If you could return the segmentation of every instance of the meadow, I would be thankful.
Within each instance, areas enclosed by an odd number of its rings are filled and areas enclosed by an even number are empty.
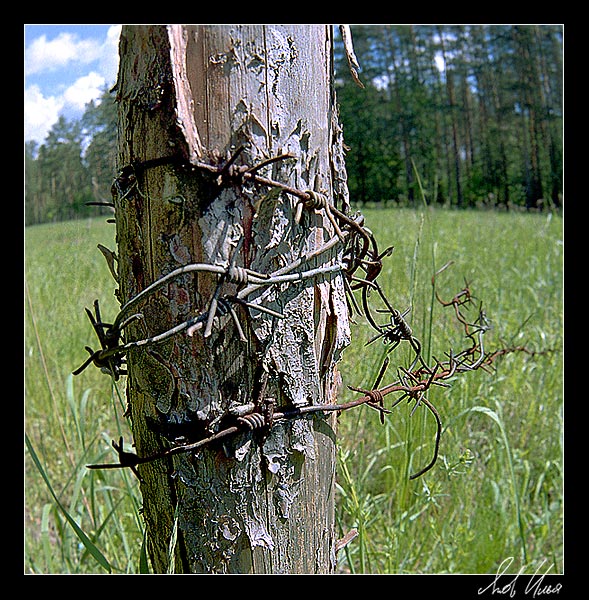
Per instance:
[[[429,358],[468,347],[451,308],[441,306],[433,295],[432,274],[449,261],[454,263],[435,279],[441,298],[450,298],[468,283],[476,299],[468,315],[474,318],[481,301],[492,328],[485,337],[486,349],[521,346],[537,353],[514,352],[498,358],[490,371],[481,369],[454,377],[450,388],[432,387],[427,396],[442,417],[443,429],[438,462],[426,475],[411,481],[408,475],[428,462],[433,452],[435,422],[425,407],[400,402],[381,424],[377,413],[366,406],[339,415],[336,523],[341,536],[354,527],[360,534],[338,554],[338,573],[495,573],[502,562],[512,557],[511,571],[563,573],[563,223],[559,214],[390,208],[362,210],[381,247],[394,246],[379,281],[398,310],[411,309],[406,318]],[[97,344],[84,310],[99,297],[104,318],[116,314],[115,284],[96,244],[114,248],[114,226],[102,218],[28,227],[25,232],[25,534],[24,572],[31,573],[145,573],[140,491],[135,477],[128,470],[90,471],[84,465],[112,460],[111,439],[131,438],[123,415],[125,403],[124,378],[115,383],[92,366],[75,378],[70,373],[88,357],[83,346]],[[366,345],[373,333],[361,317],[352,324],[352,345],[346,349],[340,368],[344,384],[370,388],[388,347],[379,341]],[[390,354],[391,363],[383,384],[396,377],[395,366],[408,366],[414,355],[404,342]],[[340,401],[350,400],[357,395],[344,385]]]

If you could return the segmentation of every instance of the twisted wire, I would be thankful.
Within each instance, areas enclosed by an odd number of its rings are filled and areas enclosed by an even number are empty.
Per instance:
[[[264,415],[258,412],[253,412],[249,414],[237,418],[237,422],[245,426],[249,430],[260,429],[267,425]]]
[[[362,312],[353,298],[353,290],[361,290],[363,313],[369,323],[379,334],[372,341],[379,338],[396,346],[402,340],[409,341],[417,356],[408,370],[399,368],[399,380],[380,388],[389,360],[385,359],[372,390],[348,387],[353,390],[362,393],[362,397],[340,404],[318,404],[275,411],[272,406],[265,414],[255,411],[238,416],[235,424],[201,440],[175,446],[156,455],[141,457],[123,451],[122,440],[113,446],[119,455],[119,465],[89,465],[89,468],[107,468],[130,467],[185,452],[195,451],[212,442],[244,430],[252,431],[270,426],[279,421],[317,412],[343,411],[366,404],[380,411],[380,420],[384,423],[384,414],[392,411],[384,409],[385,397],[398,391],[402,396],[392,404],[391,409],[405,397],[416,401],[415,408],[423,403],[435,418],[437,427],[433,457],[429,463],[409,478],[414,479],[431,469],[437,460],[442,429],[441,419],[436,409],[425,396],[432,385],[449,386],[444,382],[456,374],[490,366],[496,358],[508,352],[521,350],[534,354],[525,348],[517,347],[486,353],[483,344],[483,336],[489,328],[484,312],[480,308],[478,320],[471,324],[460,310],[472,299],[468,284],[449,301],[442,300],[435,288],[435,278],[452,263],[447,263],[432,276],[436,299],[444,306],[453,306],[456,318],[463,326],[473,346],[456,354],[451,349],[448,361],[438,361],[432,370],[421,357],[421,346],[401,313],[393,307],[377,281],[382,269],[382,259],[391,254],[392,246],[380,253],[374,235],[365,227],[362,215],[353,218],[336,209],[325,194],[312,190],[302,191],[258,174],[258,170],[269,163],[291,157],[285,154],[264,161],[251,168],[234,164],[244,147],[240,147],[223,166],[199,163],[193,166],[216,176],[219,185],[242,185],[247,181],[274,187],[297,198],[295,220],[299,224],[303,210],[323,210],[336,234],[321,247],[308,253],[268,276],[234,265],[234,260],[226,267],[203,264],[186,265],[167,274],[146,288],[123,306],[110,330],[117,335],[130,322],[141,315],[126,316],[135,305],[173,278],[189,272],[206,271],[220,275],[220,280],[207,311],[159,335],[117,346],[118,340],[107,340],[97,309],[96,319],[89,315],[103,346],[102,350],[95,352],[87,348],[92,355],[76,373],[92,362],[101,367],[111,356],[119,366],[122,353],[130,349],[158,342],[187,329],[189,334],[205,326],[205,338],[210,334],[214,318],[230,314],[243,341],[247,341],[231,302],[237,303],[282,318],[281,314],[246,300],[248,295],[264,286],[295,282],[330,273],[343,272],[347,295],[358,312]],[[338,245],[343,245],[343,262],[296,273],[296,269]],[[136,175],[136,165],[132,165],[116,185],[119,203],[133,190],[140,192]],[[379,325],[372,314],[367,295],[374,290],[386,308],[377,312],[389,313],[390,325]],[[221,285],[226,282],[242,287],[234,296],[220,296]],[[363,277],[354,274],[359,270],[365,271]],[[163,163],[156,160],[145,166]]]
[[[225,278],[229,283],[233,283],[239,285],[245,285],[249,282],[250,278],[250,272],[245,268],[233,265],[227,267]]]

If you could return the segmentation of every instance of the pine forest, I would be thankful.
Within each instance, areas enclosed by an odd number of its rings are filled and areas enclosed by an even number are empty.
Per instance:
[[[358,25],[351,27],[361,86],[351,76],[341,40],[337,39],[334,61],[336,90],[347,153],[346,164],[351,202],[356,205],[409,205],[421,203],[460,208],[491,207],[528,210],[559,209],[563,202],[563,26],[555,25]],[[25,143],[25,225],[89,217],[105,210],[98,205],[110,202],[110,186],[115,175],[116,121],[116,90],[104,90],[100,101],[88,104],[82,119],[70,122],[61,117],[41,144]]]

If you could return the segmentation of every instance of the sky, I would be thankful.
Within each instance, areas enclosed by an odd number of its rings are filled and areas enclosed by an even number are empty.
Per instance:
[[[24,25],[24,131],[25,141],[33,140],[41,144],[61,115],[69,120],[80,119],[88,102],[98,99],[105,88],[110,89],[116,82],[118,66],[118,43],[121,26],[117,24],[83,25]],[[437,61],[439,70],[443,70],[443,64]]]
[[[105,88],[110,88],[115,84],[118,66],[118,43],[121,25],[111,24],[95,25],[24,25],[24,131],[25,141],[33,140],[42,143],[55,122],[62,116],[69,120],[81,118],[87,103],[100,97]]]

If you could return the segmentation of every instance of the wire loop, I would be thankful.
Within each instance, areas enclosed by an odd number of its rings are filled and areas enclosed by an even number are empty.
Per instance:
[[[282,313],[247,299],[251,293],[272,285],[290,285],[320,277],[342,276],[350,315],[355,312],[363,316],[376,334],[367,344],[380,339],[390,346],[371,390],[347,386],[363,396],[340,404],[319,404],[278,409],[264,394],[268,373],[264,374],[260,392],[255,403],[233,415],[232,424],[205,438],[178,445],[151,456],[141,457],[123,450],[123,439],[112,444],[119,457],[119,464],[89,465],[89,468],[109,468],[130,467],[138,476],[137,465],[187,452],[195,452],[209,444],[242,431],[258,430],[282,421],[317,412],[342,412],[365,404],[379,411],[381,421],[405,398],[416,401],[412,411],[423,404],[435,418],[436,428],[433,457],[427,465],[409,477],[414,479],[429,471],[437,461],[442,430],[441,416],[426,395],[433,385],[448,387],[446,381],[458,374],[491,367],[496,358],[509,352],[522,351],[532,355],[537,353],[522,347],[501,348],[490,353],[486,352],[482,338],[491,327],[481,306],[476,321],[470,322],[463,313],[473,298],[468,284],[449,301],[441,300],[436,287],[436,277],[452,263],[447,263],[433,275],[431,280],[437,301],[444,307],[451,307],[471,346],[457,353],[451,350],[444,361],[435,360],[435,367],[429,367],[422,355],[421,344],[404,318],[408,311],[401,313],[395,308],[378,281],[383,268],[383,259],[391,255],[393,246],[380,251],[374,235],[365,225],[361,213],[353,217],[338,210],[324,193],[313,190],[300,190],[262,175],[258,172],[267,165],[293,157],[287,153],[266,159],[251,167],[236,164],[244,149],[241,145],[223,164],[196,163],[191,166],[214,178],[218,186],[242,186],[247,182],[276,189],[295,198],[295,223],[300,224],[303,210],[324,211],[335,233],[327,242],[272,273],[261,274],[236,264],[238,252],[234,253],[227,267],[203,263],[187,264],[168,273],[148,286],[123,305],[112,324],[102,322],[97,299],[94,305],[94,313],[86,311],[101,345],[99,350],[85,349],[91,355],[73,374],[79,374],[92,362],[116,380],[127,371],[123,369],[126,352],[155,344],[186,331],[189,336],[204,328],[204,338],[211,336],[214,325],[223,326],[232,319],[241,342],[247,342],[246,328],[242,326],[233,304],[238,304],[251,311],[258,311],[274,318],[285,318]],[[136,307],[178,276],[202,272],[215,273],[219,278],[216,288],[202,312],[162,333],[138,340],[123,341],[123,332],[133,321],[145,319]],[[178,161],[172,156],[130,165],[122,170],[113,185],[113,194],[120,204],[132,193],[140,194],[138,173],[143,169]],[[398,378],[394,382],[380,386],[389,364],[389,354],[402,342],[408,342],[416,355],[409,368],[397,367]],[[390,409],[385,409],[385,398],[394,392],[400,395],[391,405]],[[227,283],[237,285],[240,290],[229,295],[222,290]],[[308,268],[306,264],[321,259],[319,267]],[[388,316],[388,323],[380,323],[381,313]],[[338,259],[334,260],[332,251],[336,247]]]

